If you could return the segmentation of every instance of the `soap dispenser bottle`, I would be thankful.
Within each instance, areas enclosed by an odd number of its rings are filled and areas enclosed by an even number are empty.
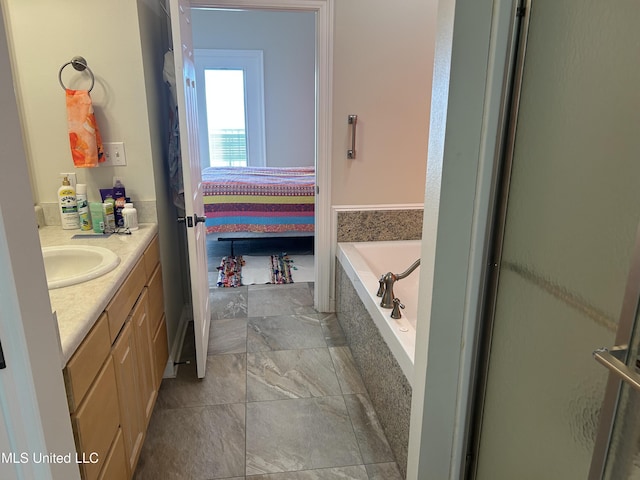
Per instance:
[[[63,180],[62,185],[58,190],[58,200],[61,218],[61,224],[63,229],[76,229],[80,228],[79,216],[78,211],[76,193],[75,189],[71,185],[66,175]]]

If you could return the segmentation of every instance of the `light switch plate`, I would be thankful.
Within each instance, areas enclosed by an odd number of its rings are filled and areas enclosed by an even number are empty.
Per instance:
[[[126,157],[123,142],[104,142],[103,145],[106,160],[100,165],[105,166],[126,166]]]

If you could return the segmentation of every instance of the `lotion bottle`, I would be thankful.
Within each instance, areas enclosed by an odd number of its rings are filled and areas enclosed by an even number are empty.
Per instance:
[[[63,229],[78,229],[80,225],[77,202],[76,193],[75,189],[70,184],[68,177],[65,176],[63,180],[62,185],[58,190],[58,199],[61,217],[61,224]]]

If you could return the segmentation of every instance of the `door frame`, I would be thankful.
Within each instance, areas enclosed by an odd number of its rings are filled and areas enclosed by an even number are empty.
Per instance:
[[[529,25],[531,9],[531,0],[516,0],[512,16],[513,21],[508,50],[508,64],[504,79],[504,92],[500,117],[500,134],[496,152],[494,193],[489,221],[489,238],[486,251],[488,256],[485,262],[484,281],[480,308],[481,316],[478,320],[475,371],[472,377],[473,385],[469,408],[469,422],[467,434],[467,448],[465,470],[465,478],[475,478],[477,474],[477,462],[487,386],[490,356],[498,289],[509,194],[515,141]],[[516,9],[521,9],[522,14],[518,15]]]
[[[80,480],[80,472],[76,462],[64,463],[33,462],[33,454],[50,453],[75,455],[76,450],[63,379],[59,338],[56,316],[52,312],[34,211],[19,109],[14,82],[14,67],[17,61],[10,49],[11,43],[10,33],[5,28],[5,22],[10,20],[5,6],[0,0],[0,85],[0,103],[3,107],[0,122],[0,142],[4,147],[0,156],[5,174],[12,179],[0,191],[0,271],[4,273],[0,278],[0,337],[6,368],[0,369],[0,450],[5,456],[0,462],[4,478],[23,479]]]
[[[315,161],[316,173],[316,186],[314,248],[315,277],[314,288],[314,308],[320,312],[331,312],[331,253],[332,249],[331,226],[331,151],[332,143],[331,134],[333,38],[334,12],[334,0],[191,0],[191,8],[217,8],[309,12],[316,12],[316,97],[315,101],[316,109],[316,157]]]
[[[438,0],[435,54],[422,240],[421,269],[412,403],[407,480],[419,480],[426,477],[453,480],[463,479],[476,355],[477,329],[481,311],[493,199],[495,195],[496,159],[503,101],[504,79],[507,74],[512,17],[517,0]]]

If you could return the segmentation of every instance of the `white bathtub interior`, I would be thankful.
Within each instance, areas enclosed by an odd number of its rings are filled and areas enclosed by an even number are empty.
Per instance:
[[[421,254],[421,241],[393,241],[338,243],[337,257],[368,312],[410,383],[413,379],[413,370],[415,346],[418,294],[420,267],[404,279],[396,282],[394,286],[394,294],[405,306],[400,319],[391,318],[391,310],[380,307],[380,298],[376,294],[378,289],[380,276],[390,271],[397,274],[404,272]]]

